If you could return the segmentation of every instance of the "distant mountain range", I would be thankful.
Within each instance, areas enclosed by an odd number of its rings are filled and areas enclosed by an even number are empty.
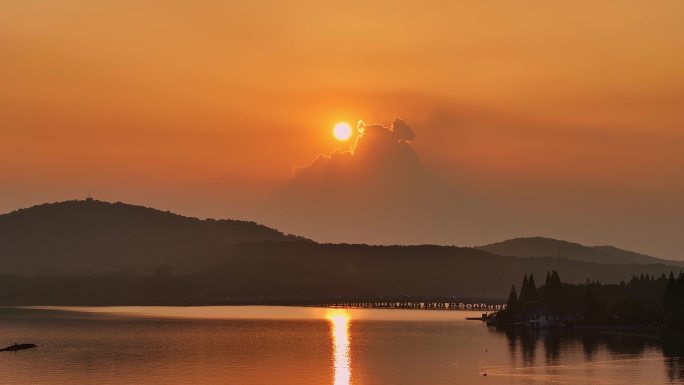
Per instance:
[[[604,264],[666,264],[674,266],[684,266],[684,261],[665,260],[642,254],[617,248],[612,246],[587,246],[566,241],[540,237],[531,237],[527,238],[517,238],[487,245],[478,247],[479,249],[503,256],[532,257],[553,257],[566,258],[572,260]]]
[[[321,244],[251,222],[228,220],[200,220],[140,206],[91,200],[77,200],[36,206],[0,216],[0,303],[25,304],[107,303],[112,304],[163,302],[165,298],[183,298],[191,303],[193,298],[259,298],[278,296],[304,298],[308,296],[417,295],[459,296],[503,298],[524,273],[534,273],[541,284],[548,270],[557,269],[565,282],[582,282],[588,278],[606,283],[628,280],[634,275],[648,274],[653,277],[681,269],[683,262],[664,260],[607,246],[593,247],[545,238],[520,238],[475,248],[443,246],[380,246],[337,244]]]

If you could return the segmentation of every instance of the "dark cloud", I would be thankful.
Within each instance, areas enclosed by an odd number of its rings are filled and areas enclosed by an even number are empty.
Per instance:
[[[445,187],[424,168],[411,142],[417,138],[414,130],[403,120],[397,119],[389,126],[359,122],[357,139],[350,151],[338,151],[315,159],[310,165],[297,169],[292,177],[277,193],[265,209],[269,214],[272,223],[289,232],[302,234],[321,241],[378,242],[418,243],[426,230],[426,225],[440,223],[450,214],[447,201],[453,198]],[[446,237],[445,232],[451,230],[443,226],[435,226],[433,233]]]
[[[400,141],[405,141],[409,142],[415,139],[415,133],[411,128],[404,120],[400,119],[395,119],[392,124],[392,131],[395,137]]]
[[[396,118],[391,127],[375,124],[358,123],[359,134],[353,147],[348,151],[338,151],[326,156],[319,156],[311,165],[294,170],[295,174],[288,187],[291,190],[300,190],[304,187],[309,189],[305,191],[298,191],[299,195],[317,194],[321,192],[342,191],[350,196],[373,195],[384,193],[410,195],[417,184],[425,184],[430,177],[421,164],[420,159],[409,142],[415,138],[415,133],[405,121]]]

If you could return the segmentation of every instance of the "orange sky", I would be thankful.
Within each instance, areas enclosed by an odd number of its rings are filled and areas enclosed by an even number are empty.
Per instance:
[[[322,2],[124,1],[117,2],[8,0],[0,2],[0,212],[47,201],[84,196],[89,188],[101,199],[129,201],[201,216],[250,218],[322,240],[398,243],[426,242],[472,244],[523,235],[544,235],[591,243],[609,243],[670,258],[684,258],[681,249],[684,219],[684,3],[680,1],[508,1],[486,2],[426,1],[417,2],[373,1]],[[391,123],[397,116],[407,121],[417,134],[411,145],[429,173],[442,182],[441,194],[460,193],[457,206],[472,208],[470,215],[490,219],[466,231],[465,218],[422,219],[417,227],[387,228],[379,218],[366,218],[378,228],[372,235],[358,232],[354,224],[341,221],[337,228],[320,229],[314,218],[272,215],[259,207],[291,178],[293,167],[309,165],[318,155],[352,146],[335,141],[329,130],[337,120]],[[408,224],[416,213],[399,209],[394,219]],[[397,207],[383,202],[365,202],[383,212]],[[324,202],[345,199],[321,196]]]

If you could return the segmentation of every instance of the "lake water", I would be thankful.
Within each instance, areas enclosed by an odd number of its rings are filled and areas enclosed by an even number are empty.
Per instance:
[[[599,333],[572,334],[546,331],[507,333],[490,328],[478,321],[466,321],[464,317],[480,315],[472,312],[403,310],[336,310],[288,307],[106,307],[102,308],[0,308],[0,344],[31,342],[39,344],[39,349],[0,353],[0,384],[310,384],[358,385],[449,384],[684,384],[684,347],[677,342],[649,337]]]

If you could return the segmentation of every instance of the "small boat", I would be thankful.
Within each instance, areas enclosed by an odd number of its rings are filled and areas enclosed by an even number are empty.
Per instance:
[[[5,351],[15,351],[28,349],[37,348],[37,344],[18,344],[16,343],[14,344],[4,348],[0,349],[0,352]]]
[[[466,317],[466,320],[475,320],[484,321],[488,320],[488,316],[487,313],[483,313],[481,317]]]

